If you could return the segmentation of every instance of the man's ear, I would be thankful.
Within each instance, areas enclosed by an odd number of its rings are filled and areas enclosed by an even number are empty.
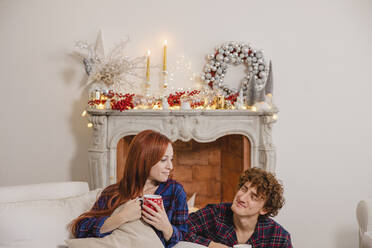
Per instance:
[[[259,213],[260,215],[264,215],[267,214],[268,211],[264,208],[262,208]]]

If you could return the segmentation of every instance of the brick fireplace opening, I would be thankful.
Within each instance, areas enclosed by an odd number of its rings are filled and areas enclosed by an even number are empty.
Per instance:
[[[196,192],[195,207],[200,208],[210,203],[231,202],[237,189],[238,180],[241,173],[246,169],[251,167],[251,145],[247,137],[243,135],[226,135],[212,142],[206,143],[201,143],[191,140],[187,142],[177,141],[173,143],[174,154],[172,178],[182,184],[187,194],[188,200]],[[121,179],[123,172],[130,142],[134,139],[134,134],[120,139],[117,146],[117,182]]]

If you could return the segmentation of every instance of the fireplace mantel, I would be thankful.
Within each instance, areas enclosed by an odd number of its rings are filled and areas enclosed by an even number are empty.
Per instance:
[[[92,187],[95,188],[103,187],[116,182],[116,158],[117,144],[121,138],[130,135],[134,135],[144,130],[149,129],[155,130],[165,135],[173,141],[180,140],[186,142],[192,139],[201,143],[211,142],[225,135],[238,134],[246,136],[249,140],[251,144],[251,165],[262,168],[269,171],[275,171],[276,155],[275,147],[272,141],[272,125],[277,121],[277,108],[271,111],[259,112],[255,112],[244,110],[202,110],[198,111],[194,110],[186,111],[179,110],[175,111],[169,110],[130,110],[122,112],[110,110],[100,110],[92,109],[87,111],[90,115],[89,119],[93,126],[93,139],[92,146],[89,150],[89,163]]]

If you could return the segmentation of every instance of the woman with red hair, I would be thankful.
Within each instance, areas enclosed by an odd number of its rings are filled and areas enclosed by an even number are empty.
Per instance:
[[[187,231],[187,226],[186,221],[188,217],[188,211],[185,192],[182,185],[173,180],[169,179],[169,175],[172,169],[173,149],[170,140],[165,136],[157,132],[150,130],[145,130],[136,135],[130,145],[122,179],[118,182],[105,188],[91,210],[81,215],[71,223],[71,229],[72,233],[76,238],[95,237],[104,237],[123,224],[141,218],[153,227],[166,248],[171,247],[181,240]],[[143,204],[142,208],[137,198],[145,194],[154,194],[161,195],[163,200],[163,205],[160,207],[154,203],[150,202],[156,210],[155,212]],[[128,203],[120,211],[113,213],[115,209],[124,203]]]

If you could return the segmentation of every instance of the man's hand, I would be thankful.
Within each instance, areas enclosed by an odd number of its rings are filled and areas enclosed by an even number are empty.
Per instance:
[[[209,245],[208,247],[213,248],[229,248],[229,247],[225,245],[220,243],[216,243],[212,241]]]

